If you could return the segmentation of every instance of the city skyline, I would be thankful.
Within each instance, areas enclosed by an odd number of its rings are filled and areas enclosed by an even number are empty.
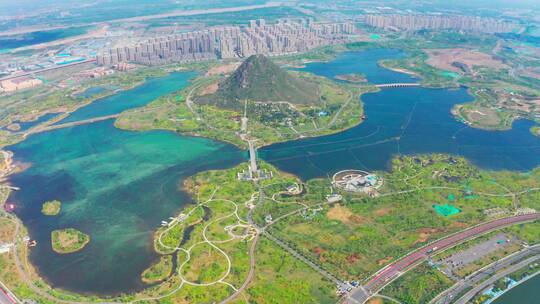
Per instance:
[[[311,18],[289,19],[280,19],[274,24],[267,24],[265,18],[256,20],[251,20],[248,26],[226,26],[212,27],[203,31],[195,31],[172,36],[157,37],[135,45],[109,49],[97,55],[96,59],[97,65],[112,65],[122,62],[132,62],[151,65],[175,62],[185,62],[212,59],[242,58],[257,54],[272,55],[281,55],[302,52],[321,46],[345,42],[351,39],[356,32],[356,28],[353,22],[333,23],[315,23]]]

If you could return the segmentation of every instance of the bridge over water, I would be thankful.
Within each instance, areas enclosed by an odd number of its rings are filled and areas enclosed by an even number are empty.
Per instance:
[[[419,83],[388,83],[386,84],[379,84],[375,85],[376,87],[381,88],[390,88],[407,87],[417,87],[422,85]]]
[[[70,122],[62,124],[52,125],[41,127],[35,128],[24,134],[25,135],[29,135],[31,134],[44,132],[65,128],[82,125],[89,124],[110,119],[117,118],[121,115],[119,114],[115,114],[111,115],[103,116],[89,119]]]

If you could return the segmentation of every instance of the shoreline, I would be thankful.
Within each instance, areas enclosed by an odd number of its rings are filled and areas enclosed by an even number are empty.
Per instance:
[[[400,68],[392,67],[391,67],[386,64],[384,59],[377,63],[380,67],[396,72],[405,74],[419,78],[421,81],[421,75],[420,75],[415,72]]]
[[[508,131],[513,129],[513,124],[518,121],[527,121],[533,123],[537,123],[532,119],[525,117],[516,116],[512,116],[510,122],[509,120],[510,125],[500,126],[495,126],[493,127],[480,125],[470,121],[465,116],[460,113],[464,105],[474,103],[474,99],[472,102],[468,103],[455,105],[451,110],[451,114],[457,121],[461,122],[469,127],[476,129],[487,131],[495,132],[500,131]],[[540,133],[535,134],[533,130],[535,126],[534,126],[529,129],[532,136],[540,137]]]
[[[526,278],[523,278],[517,282],[512,286],[506,289],[500,294],[499,294],[493,298],[490,299],[483,303],[481,304],[490,304],[494,302],[496,300],[510,291],[514,288],[524,283],[540,274],[540,270],[533,274],[525,277]]]
[[[42,128],[51,126],[69,117],[73,113],[80,109],[90,105],[96,102],[100,102],[100,100],[118,94],[118,93],[130,90],[140,86],[150,79],[153,78],[166,77],[175,71],[167,72],[166,76],[147,77],[143,80],[122,88],[119,88],[113,91],[109,91],[104,94],[91,98],[86,101],[81,103],[66,111],[54,111],[65,107],[60,107],[46,110],[35,117],[34,121],[47,114],[57,114],[57,116],[38,125],[21,132],[12,132],[6,137],[9,138],[13,137],[16,140],[4,146],[0,146],[0,150],[10,146],[15,145],[25,140],[29,136],[37,132]]]
[[[125,293],[127,294],[120,293],[117,295],[103,295],[88,293],[83,293],[71,291],[60,288],[53,288],[46,278],[40,275],[37,269],[33,268],[33,273],[38,277],[36,278],[40,280],[47,284],[51,290],[55,290],[62,293],[63,292],[67,293],[68,297],[71,293],[85,297],[97,297],[101,299],[115,300],[123,295],[128,295],[133,296],[139,293],[144,292],[145,289],[138,290],[133,293]],[[160,231],[161,227],[158,227],[152,234],[152,245],[153,249],[156,254],[161,255],[155,248],[155,238],[156,234]],[[195,206],[189,203],[185,205],[174,214],[179,215],[188,208]],[[185,182],[182,185],[182,189],[191,196],[193,195],[193,192],[188,190],[190,188],[186,187]],[[299,177],[291,173],[279,171],[285,174],[295,177],[302,181]],[[21,219],[17,218],[23,227],[25,227]],[[28,255],[25,257],[29,263]],[[29,267],[33,267],[31,261]],[[48,292],[47,291],[43,289],[44,292]],[[169,129],[164,131],[170,131]],[[200,172],[206,172],[205,170]],[[532,278],[532,275],[530,278],[526,278],[528,279]],[[520,281],[520,284],[524,282]],[[27,253],[30,251],[26,251]],[[540,274],[540,272],[536,274]],[[165,283],[165,281],[161,283]]]
[[[304,136],[306,137],[301,137],[294,139],[285,140],[277,142],[265,144],[257,148],[261,148],[275,144],[286,142],[299,140],[305,138],[310,138],[321,137],[340,133],[355,127],[361,124],[365,120],[360,120],[358,123],[343,129],[337,130],[332,130],[335,131],[327,134]],[[230,144],[236,147],[240,147],[233,143],[229,142],[225,140],[222,140],[210,137],[200,134],[189,134],[189,132],[185,133],[181,132],[175,132],[174,130],[166,129],[160,129],[167,131],[171,131],[177,134],[196,137],[200,137]],[[159,129],[136,130],[124,129],[116,127],[116,119],[112,126],[121,130],[129,131],[133,132],[134,131],[142,132],[153,131],[159,130]],[[104,96],[99,98],[95,98],[97,99],[86,104],[81,106],[82,107],[91,104]],[[296,177],[296,175],[290,173],[284,172],[286,173]],[[360,94],[358,97],[361,102],[360,97],[364,94]],[[190,205],[186,204],[186,208]],[[240,148],[241,150],[245,150],[241,147]],[[200,172],[206,172],[207,170]],[[84,296],[84,293],[80,294]],[[70,116],[68,114],[66,117]],[[191,193],[187,192],[189,193],[191,197]],[[297,179],[301,180],[300,178]],[[184,208],[180,209],[183,210]],[[363,108],[363,102],[362,105]]]

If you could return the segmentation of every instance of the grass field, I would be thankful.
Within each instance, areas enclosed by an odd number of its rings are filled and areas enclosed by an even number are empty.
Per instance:
[[[306,137],[324,135],[338,132],[349,128],[362,122],[363,107],[358,101],[359,96],[364,93],[374,91],[373,87],[366,85],[361,86],[340,84],[325,78],[306,73],[290,72],[298,78],[317,85],[320,102],[311,104],[294,104],[286,101],[262,104],[251,100],[247,101],[248,132],[251,138],[257,138],[257,145],[263,145]],[[145,107],[124,112],[116,122],[116,126],[123,129],[134,130],[165,129],[191,135],[207,137],[229,142],[245,149],[246,143],[239,138],[238,133],[241,127],[240,120],[243,111],[220,107],[207,103],[193,103],[190,107],[185,100],[190,96],[195,96],[204,92],[208,86],[222,80],[225,75],[213,75],[196,78],[189,87],[170,95],[161,97]]]
[[[238,167],[227,170],[202,172],[185,181],[184,187],[196,200],[197,204],[182,211],[186,218],[175,225],[159,229],[155,235],[155,246],[157,251],[167,255],[178,251],[178,262],[177,275],[172,276],[153,290],[146,291],[147,295],[163,294],[172,289],[183,284],[179,291],[172,296],[164,298],[165,303],[186,301],[202,303],[212,300],[223,299],[234,291],[231,286],[237,288],[243,284],[249,271],[249,249],[255,240],[255,232],[248,222],[249,205],[257,203],[258,189],[252,182],[242,182],[237,179],[237,173],[247,168],[245,163]],[[256,270],[254,279],[250,282],[247,290],[238,298],[240,302],[251,299],[263,303],[332,302],[336,300],[331,283],[324,280],[310,268],[295,259],[261,236],[255,252]],[[274,171],[274,179],[259,182],[266,189],[265,193],[271,196],[284,191],[287,186],[298,181],[294,177],[281,174],[271,167],[263,163],[261,168]]]
[[[408,252],[434,239],[488,219],[483,210],[497,207],[512,211],[521,207],[539,208],[540,192],[533,190],[540,187],[540,169],[527,173],[480,171],[461,158],[435,154],[394,158],[391,172],[377,172],[385,181],[376,198],[342,192],[343,202],[331,205],[326,204],[326,195],[331,193],[329,179],[314,179],[302,183],[293,176],[282,174],[269,165],[261,163],[261,168],[273,171],[273,179],[258,181],[265,198],[259,200],[259,188],[255,183],[238,181],[236,174],[247,168],[247,164],[225,170],[202,172],[188,179],[183,186],[193,197],[196,203],[182,211],[182,219],[175,224],[159,229],[155,235],[155,249],[162,254],[162,258],[140,275],[145,281],[158,283],[139,293],[114,299],[120,301],[158,297],[161,303],[203,303],[228,297],[246,281],[250,267],[250,249],[255,239],[255,230],[247,223],[251,206],[258,205],[253,211],[253,221],[302,254],[342,279],[362,279]],[[333,283],[325,280],[313,270],[261,235],[253,256],[256,266],[253,278],[237,299],[236,304],[244,301],[268,303],[328,303],[337,301]],[[450,284],[431,269],[421,272],[415,271],[403,277],[401,283],[388,294],[407,303],[417,303],[415,299],[427,299]],[[521,239],[533,243],[540,239],[540,224],[535,223],[507,228],[507,233],[518,233]],[[433,208],[434,203],[448,203],[456,206],[461,212],[448,216],[438,216]],[[298,195],[290,195],[285,188],[296,183],[302,184],[303,192]],[[61,291],[53,291],[56,296],[70,298],[74,297]],[[272,215],[273,223],[266,222],[267,215]],[[19,290],[23,294],[33,295],[30,291]],[[507,193],[521,193],[513,198]]]
[[[540,208],[536,200],[539,195],[538,191],[527,191],[540,185],[540,171],[536,170],[526,175],[520,173],[479,171],[463,159],[441,155],[429,155],[425,156],[394,158],[392,171],[388,173],[379,172],[386,182],[376,198],[343,193],[345,200],[340,206],[324,207],[307,219],[299,215],[286,218],[271,227],[271,232],[290,243],[303,254],[319,262],[331,271],[345,279],[365,278],[388,263],[408,252],[425,244],[429,241],[489,219],[483,211],[496,207],[507,210],[508,214],[520,207]],[[257,211],[271,213],[274,217],[290,212],[292,207],[288,205],[269,204]],[[458,214],[447,216],[438,215],[433,208],[433,204],[451,204],[460,210]],[[308,181],[306,196],[301,199],[303,204],[314,206],[324,200],[324,194],[314,195]],[[316,182],[324,189],[329,189],[330,183],[324,179]],[[506,194],[522,191],[517,200]]]
[[[396,299],[402,303],[411,304],[416,304],[427,303],[438,294],[443,291],[452,286],[453,282],[437,270],[432,267],[427,263],[423,263],[414,269],[398,279],[383,289],[382,294]]]
[[[151,284],[160,282],[164,280],[169,276],[173,269],[172,260],[172,255],[165,255],[160,258],[159,261],[143,272],[141,276],[142,281],[146,283]]]

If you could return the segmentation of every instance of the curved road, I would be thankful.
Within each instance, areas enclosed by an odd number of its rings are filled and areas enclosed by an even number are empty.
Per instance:
[[[524,268],[540,259],[540,256],[537,255],[521,262],[508,268],[501,272],[491,277],[487,280],[474,288],[456,301],[455,304],[466,304],[470,302],[477,294],[481,292],[489,286],[495,283],[496,281],[517,271],[520,269]]]
[[[347,303],[364,303],[372,296],[381,290],[382,288],[408,270],[412,266],[423,261],[431,255],[454,246],[471,238],[493,230],[516,224],[537,220],[540,218],[540,213],[533,213],[494,220],[483,224],[478,225],[433,242],[425,246],[410,253],[401,259],[391,264],[384,268],[368,281],[365,285],[355,289],[348,296]]]
[[[540,260],[540,244],[538,244],[524,249],[513,254],[505,257],[480,269],[455,283],[453,286],[439,294],[439,295],[429,302],[432,304],[449,304],[467,289],[476,286],[481,282],[491,277],[500,271],[510,266],[515,269],[516,264],[532,256]]]

